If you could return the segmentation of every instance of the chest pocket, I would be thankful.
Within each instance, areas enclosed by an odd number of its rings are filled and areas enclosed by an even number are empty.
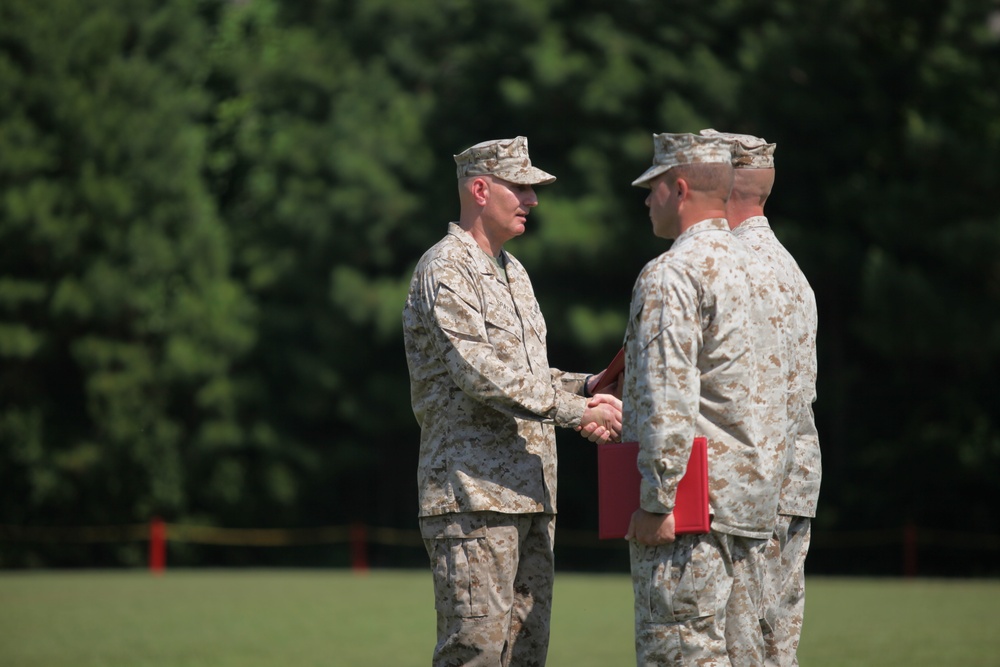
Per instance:
[[[503,294],[498,291],[491,291],[486,294],[486,301],[483,305],[484,309],[484,316],[488,329],[498,329],[521,338],[522,324],[515,311],[509,295]]]
[[[491,290],[486,293],[486,303],[484,303],[485,320],[487,335],[500,360],[510,367],[519,370],[527,367],[523,341],[524,334],[521,321],[518,317],[509,295],[504,286],[504,290]]]
[[[537,337],[540,342],[544,343],[547,335],[547,331],[544,319],[537,303],[532,299],[530,303],[530,307],[525,314],[525,321],[527,326]]]
[[[547,334],[545,322],[527,276],[519,266],[512,265],[508,266],[508,274],[511,278],[510,287],[510,298],[516,304],[523,319],[525,335],[529,336],[533,333],[539,343],[544,346]]]

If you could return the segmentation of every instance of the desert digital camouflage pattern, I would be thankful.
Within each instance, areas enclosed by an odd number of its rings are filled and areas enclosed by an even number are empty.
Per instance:
[[[773,537],[766,552],[767,582],[765,589],[766,618],[772,631],[765,635],[765,664],[774,667],[798,666],[797,654],[804,618],[805,596],[805,582],[804,567],[811,540],[811,518],[800,516],[779,515]]]
[[[703,665],[745,667],[758,667],[764,663],[764,643],[759,616],[766,541],[713,532],[703,535],[681,535],[674,542],[657,546],[646,546],[634,541],[630,543],[633,586],[635,595],[636,641],[637,666],[644,667]]]
[[[454,156],[458,179],[472,176],[491,175],[516,184],[532,185],[547,184],[555,181],[556,177],[542,170],[532,166],[529,156],[527,137],[519,136],[512,139],[492,140],[477,144]]]
[[[773,267],[791,305],[791,310],[785,318],[785,325],[795,346],[794,358],[796,365],[791,375],[792,415],[793,458],[781,491],[778,511],[782,514],[809,517],[815,517],[821,482],[821,453],[812,405],[816,399],[817,360],[816,356],[817,309],[814,293],[805,276],[794,259],[775,236],[766,217],[759,216],[748,219],[732,231],[764,262]]]
[[[626,368],[623,396],[623,440],[639,440],[640,505],[649,512],[672,512],[678,480],[683,475],[695,435],[705,435],[709,443],[709,487],[713,531],[705,536],[682,536],[674,543],[652,549],[632,543],[631,562],[635,597],[637,664],[761,665],[765,649],[761,623],[766,608],[764,552],[774,529],[780,483],[788,464],[787,429],[787,370],[773,274],[731,233],[725,218],[700,221],[683,232],[668,251],[645,266],[635,285],[625,342]],[[679,578],[696,577],[701,568],[707,568],[703,587],[694,582],[686,595],[682,583],[662,579],[675,570]],[[653,596],[673,609],[672,619],[647,613],[644,605]],[[685,614],[675,611],[693,605]]]
[[[673,509],[677,484],[685,469],[695,435],[708,437],[710,501],[714,531],[758,539],[770,538],[777,512],[779,486],[784,474],[787,451],[772,441],[777,417],[768,416],[764,398],[774,389],[762,386],[772,371],[761,367],[764,346],[755,351],[754,288],[744,268],[754,261],[746,247],[732,235],[724,218],[703,220],[683,232],[668,251],[645,266],[634,287],[625,341],[626,368],[623,398],[623,439],[640,442],[641,506],[649,512],[666,513]]]
[[[726,218],[712,218],[695,223],[680,234],[668,251],[645,266],[634,287],[625,342],[626,369],[623,396],[623,440],[639,440],[640,507],[655,514],[671,512],[695,435],[706,435],[709,445],[709,492],[713,523],[709,535],[681,536],[673,543],[651,548],[632,542],[631,557],[635,603],[637,664],[642,665],[761,665],[764,657],[765,570],[763,557],[774,527],[780,484],[787,466],[787,358],[774,274],[731,233]],[[678,164],[732,163],[729,142],[714,136],[654,134],[655,164],[632,184],[648,187],[648,181]]]
[[[701,136],[720,138],[731,143],[732,163],[735,168],[769,169],[774,167],[774,153],[776,144],[767,142],[761,138],[750,135],[719,132],[713,129],[706,129],[699,131]]]
[[[686,164],[711,163],[729,163],[731,159],[731,150],[727,143],[715,137],[705,137],[698,135],[682,133],[664,133],[653,135],[654,150],[653,165],[632,182],[632,186],[650,188],[649,182],[658,175],[667,171],[673,167]]]
[[[811,518],[815,513],[819,493],[821,472],[820,450],[812,409],[816,396],[816,336],[817,322],[815,298],[806,278],[792,257],[774,235],[765,216],[750,217],[734,229],[734,234],[746,243],[754,255],[773,268],[782,290],[782,304],[791,359],[788,387],[790,400],[788,433],[791,441],[791,460],[784,479],[779,500],[779,514],[768,548],[764,625],[771,631],[766,633],[766,665],[797,665],[797,651],[803,620],[805,593],[804,567],[811,537]],[[704,130],[700,134],[729,140],[733,154],[733,166],[737,169],[773,169],[775,145],[755,136]]]
[[[792,459],[783,482],[779,502],[777,524],[772,538],[768,562],[767,615],[773,630],[766,638],[766,664],[785,667],[797,665],[797,650],[804,618],[805,594],[805,562],[810,543],[811,519],[815,514],[821,485],[821,453],[812,407],[816,397],[816,342],[817,320],[815,297],[804,275],[793,258],[775,236],[764,216],[746,219],[733,233],[743,240],[757,256],[775,268],[789,299],[791,312],[785,323],[796,350],[794,358],[796,364],[790,379],[792,405],[789,432],[792,436]]]
[[[484,512],[472,514],[450,514],[420,518],[421,530],[434,573],[435,607],[438,614],[438,642],[434,652],[433,665],[507,666],[543,667],[547,655],[554,571],[553,545],[556,516],[547,514],[517,515]]]
[[[751,287],[750,324],[752,330],[753,356],[757,364],[759,388],[751,395],[761,428],[759,446],[773,476],[762,482],[777,493],[780,507],[781,480],[785,478],[791,466],[794,449],[790,425],[797,405],[789,389],[796,364],[795,357],[795,346],[791,340],[787,320],[794,316],[793,304],[779,277],[775,267],[749,248],[744,266]]]
[[[464,230],[452,222],[445,237],[421,258],[414,273],[403,314],[404,340],[411,382],[411,404],[421,430],[418,473],[419,515],[428,516],[453,512],[556,513],[556,455],[554,426],[571,428],[579,425],[588,400],[581,395],[586,375],[549,368],[546,349],[546,326],[523,265],[505,251],[507,283],[502,280],[493,261]]]

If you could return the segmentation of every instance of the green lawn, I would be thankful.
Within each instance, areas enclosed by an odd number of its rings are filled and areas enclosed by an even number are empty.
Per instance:
[[[0,667],[329,667],[405,667],[428,665],[435,634],[429,572],[376,571],[360,576],[337,570],[287,571],[173,570],[158,578],[142,572],[0,573]],[[807,619],[800,660],[804,666],[1000,666],[1000,625],[996,610],[1000,595],[1000,581],[949,581],[813,578],[808,583]],[[631,587],[627,575],[585,575],[561,573],[557,579],[549,666],[604,667],[633,664]]]

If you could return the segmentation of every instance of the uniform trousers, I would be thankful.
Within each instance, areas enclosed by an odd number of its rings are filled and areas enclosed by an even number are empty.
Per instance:
[[[630,550],[635,606],[635,637],[637,666],[642,667],[679,665],[759,667],[764,661],[764,644],[762,624],[766,540],[741,537],[712,531],[702,535],[680,535],[674,542],[652,547],[632,541]]]
[[[767,573],[768,621],[774,631],[766,637],[766,664],[783,667],[798,666],[797,653],[803,623],[805,596],[805,581],[804,568],[811,538],[811,521],[810,517],[779,515],[773,536],[768,546],[767,563]]]
[[[555,514],[508,514],[493,512],[449,513],[420,519],[421,534],[429,556],[433,575],[437,624],[437,640],[433,660],[434,667],[480,666],[485,667],[542,667],[545,663],[549,640],[554,570],[554,546]]]

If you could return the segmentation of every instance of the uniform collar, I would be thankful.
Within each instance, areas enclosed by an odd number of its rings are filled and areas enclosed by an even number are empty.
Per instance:
[[[472,235],[455,222],[450,222],[448,228],[448,234],[454,236],[465,245],[475,264],[479,273],[495,276],[497,279],[501,279],[496,265],[489,255],[481,248]],[[505,250],[501,250],[501,254],[504,258],[509,280],[511,268],[514,263],[510,254]]]
[[[690,227],[677,237],[675,243],[694,235],[707,232],[718,231],[730,231],[728,221],[724,218],[710,218],[699,221]]]
[[[753,216],[743,221],[739,226],[749,228],[769,228],[769,222],[766,216]]]

